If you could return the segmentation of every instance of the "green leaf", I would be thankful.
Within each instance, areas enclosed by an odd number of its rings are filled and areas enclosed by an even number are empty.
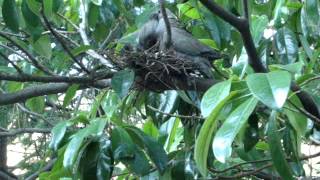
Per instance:
[[[121,98],[125,97],[128,94],[131,87],[134,81],[134,72],[131,70],[126,69],[118,72],[112,77],[111,85],[113,89],[119,96]]]
[[[64,136],[68,125],[68,121],[64,121],[59,123],[51,130],[52,137],[49,145],[50,148],[56,151],[57,150],[60,143]]]
[[[11,81],[7,83],[7,91],[13,93],[11,92],[16,92],[22,90],[24,87],[24,83],[16,82],[11,82]]]
[[[144,175],[148,173],[150,168],[150,166],[147,159],[145,155],[133,142],[130,136],[125,129],[124,129],[120,127],[117,127],[112,130],[112,147],[114,154],[114,159],[119,160],[123,163],[132,171],[140,175]]]
[[[223,163],[225,163],[227,158],[231,157],[232,149],[232,143],[239,132],[244,126],[246,123],[249,117],[255,108],[258,102],[257,98],[252,97],[251,98],[247,100],[235,109],[228,117],[219,129],[216,134],[214,138],[212,146],[214,154],[217,160]],[[236,126],[234,125],[237,124]]]
[[[52,53],[51,43],[50,39],[48,35],[44,35],[42,36],[34,43],[32,45],[34,49],[38,54],[47,58],[47,59],[51,59]]]
[[[53,3],[53,12],[58,12],[59,9],[63,4],[64,3],[63,0],[54,0]]]
[[[42,113],[44,109],[45,105],[45,100],[43,96],[38,96],[40,97],[36,97],[29,99],[26,101],[26,105],[30,110],[35,112]]]
[[[164,91],[164,92],[160,94],[158,93],[150,92],[147,97],[145,105],[146,105],[146,112],[148,116],[151,116],[152,120],[153,120],[155,125],[159,127],[159,126],[170,118],[171,117],[158,112],[156,112],[148,107],[148,105],[159,110],[159,111],[167,113],[174,113],[176,110],[179,103],[179,96],[177,92],[178,91],[170,90],[168,91]]]
[[[94,28],[96,25],[98,21],[100,12],[99,7],[100,6],[93,3],[91,3],[89,4],[88,17],[88,25],[92,28]]]
[[[185,4],[178,4],[177,6],[179,10],[181,13],[181,14],[185,15],[190,18],[193,19],[200,19],[201,17],[197,9],[193,7],[188,3],[183,3]]]
[[[236,93],[231,93],[231,94],[218,101],[212,110],[212,111],[208,117],[205,121],[201,128],[198,136],[196,139],[194,151],[194,158],[197,166],[199,170],[203,177],[207,177],[207,161],[210,143],[211,143],[214,131],[216,129],[217,125],[217,118],[220,112],[225,105],[228,101],[228,100],[232,98]]]
[[[39,16],[40,14],[41,3],[37,2],[39,1],[33,0],[26,0],[26,1],[28,5],[28,6],[33,13]]]
[[[214,109],[215,109],[218,104],[229,95],[231,87],[231,80],[229,80],[227,81],[221,82],[212,86],[210,89],[208,89],[202,98],[201,105],[201,112],[204,117],[208,117],[212,111]]]
[[[280,29],[276,32],[275,39],[277,51],[278,55],[279,53],[280,59],[282,64],[288,64],[293,63],[296,61],[298,54],[298,42],[297,42],[295,34],[288,28],[284,27]]]
[[[23,0],[22,3],[21,8],[22,14],[24,18],[26,23],[31,26],[33,27],[37,27],[40,23],[40,19],[39,18],[36,14],[31,11],[27,3],[27,0]],[[30,20],[31,19],[33,20]]]
[[[257,47],[263,36],[263,33],[267,26],[269,21],[267,16],[266,15],[263,15],[259,16],[252,16],[252,25],[250,26],[251,28],[251,33],[253,37],[254,42],[256,46]]]
[[[145,149],[148,155],[159,171],[160,173],[164,173],[165,170],[167,166],[168,160],[167,154],[166,153],[162,146],[162,145],[152,138],[146,135],[139,129],[135,127],[126,127],[127,132],[131,135],[132,139],[139,138],[136,140],[143,142],[144,149]]]
[[[96,118],[96,119],[91,120],[89,125],[85,128],[78,131],[77,133],[73,135],[71,140],[68,144],[66,150],[64,154],[63,166],[66,168],[72,168],[73,165],[78,156],[78,153],[80,149],[82,144],[86,137],[91,136],[100,136],[105,126],[107,121],[104,119],[100,118]]]
[[[102,4],[103,0],[91,0],[91,2],[98,6],[100,6]]]
[[[111,145],[110,141],[105,138],[101,138],[98,142],[92,142],[86,146],[82,156],[80,162],[78,170],[81,175],[81,179],[95,179],[99,180],[110,179],[112,174],[113,166],[113,161],[111,149]]]
[[[70,86],[66,92],[66,94],[64,98],[63,105],[64,108],[68,106],[71,102],[73,98],[76,94],[76,92],[79,88],[80,85],[78,84],[74,84]]]
[[[247,80],[247,84],[250,90],[256,98],[269,107],[273,109],[278,109],[282,108],[282,107],[286,101],[287,96],[290,89],[291,77],[290,73],[289,73],[285,71],[273,71],[275,72],[265,73],[260,73],[252,74],[248,75]]]
[[[2,16],[5,23],[12,31],[17,32],[19,31],[19,15],[17,5],[15,0],[4,0],[2,6]]]
[[[120,106],[121,102],[121,100],[115,92],[111,90],[109,90],[106,95],[104,100],[102,102],[102,107],[106,113],[107,117],[111,119],[116,111],[119,109],[116,109]]]
[[[282,147],[280,137],[278,132],[277,123],[277,113],[274,111],[272,111],[269,121],[268,125],[267,134],[268,143],[270,148],[271,158],[272,156],[273,165],[282,178],[286,180],[293,180],[292,171],[286,160],[286,157]]]
[[[154,138],[157,138],[159,136],[159,132],[157,128],[152,121],[152,120],[149,119],[146,123],[144,123],[143,127],[143,131],[148,135]]]
[[[216,43],[216,42],[211,39],[200,39],[198,40],[202,42],[202,43],[207,45],[214,49],[218,49],[218,47]]]
[[[44,13],[47,18],[50,19],[52,18],[53,6],[53,1],[57,1],[55,0],[45,0],[43,1],[44,5]]]
[[[284,109],[284,112],[288,118],[289,121],[292,126],[296,131],[299,136],[304,136],[307,130],[308,121],[305,115],[304,115],[299,112],[295,112],[291,110],[287,109]],[[290,103],[288,103],[285,105],[291,109],[295,109],[295,107],[298,107],[303,108],[303,107],[299,99],[296,95],[292,95],[289,100],[294,104],[296,105],[294,106]]]
[[[304,36],[313,38],[314,39],[320,37],[319,27],[320,25],[320,18],[319,1],[317,0],[306,0],[303,7],[301,11],[301,19],[300,17],[301,24],[301,28],[304,35]]]
[[[293,74],[293,75],[296,74],[300,74],[304,65],[303,64],[303,63],[299,61],[299,62],[294,63],[285,65],[279,64],[273,64],[269,66],[271,71],[278,70],[285,70]]]
[[[173,118],[171,119],[165,123],[164,123],[160,129],[160,130],[164,131],[164,130],[166,131],[162,133],[164,133],[169,134],[166,141],[165,145],[167,152],[175,151],[180,142],[183,138],[182,131],[178,131],[183,129],[182,128],[180,129],[178,128],[181,123],[180,119],[176,118]],[[179,133],[180,132],[182,133]]]

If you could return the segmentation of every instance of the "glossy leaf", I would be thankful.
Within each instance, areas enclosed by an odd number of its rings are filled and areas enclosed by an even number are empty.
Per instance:
[[[44,109],[45,105],[45,100],[43,96],[38,96],[40,97],[36,97],[29,99],[26,101],[26,105],[30,110],[35,112],[42,113]]]
[[[159,127],[159,126],[170,118],[170,116],[165,115],[161,113],[157,112],[149,108],[148,105],[159,110],[160,111],[166,113],[174,113],[176,110],[179,103],[179,96],[177,92],[178,91],[170,90],[169,91],[165,91],[162,93],[158,93],[150,92],[146,98],[146,111],[147,115],[152,117],[152,121],[153,120],[155,125]]]
[[[67,107],[71,102],[73,98],[76,94],[76,92],[79,88],[79,84],[74,84],[72,85],[71,85],[68,89],[64,98],[63,105],[63,107]]]
[[[250,90],[256,98],[269,107],[273,109],[281,109],[284,104],[286,100],[290,88],[291,80],[291,74],[285,71],[273,71],[275,72],[266,73],[262,73],[250,74],[247,78],[247,83]]]
[[[197,9],[193,7],[189,4],[187,3],[183,3],[185,4],[178,4],[177,6],[179,10],[181,13],[181,14],[185,15],[190,18],[193,19],[199,19],[200,17],[200,15]]]
[[[223,163],[225,163],[227,158],[231,157],[232,149],[232,143],[234,140],[236,136],[246,123],[249,117],[255,108],[258,102],[257,98],[252,97],[251,98],[247,100],[235,109],[225,121],[219,129],[216,134],[214,138],[212,146],[214,154],[217,160],[218,160]],[[237,124],[236,126],[234,125]]]
[[[47,58],[48,59],[50,59],[52,55],[51,41],[50,40],[49,36],[45,35],[43,37],[42,35],[39,39],[38,38],[34,44],[33,42],[33,47],[36,52],[40,55]]]
[[[275,37],[277,50],[282,64],[288,64],[293,63],[296,61],[298,53],[298,42],[297,42],[295,34],[288,28],[285,28],[285,27],[278,30]]]
[[[155,165],[160,172],[160,173],[164,173],[165,170],[167,166],[168,160],[167,154],[166,153],[161,144],[160,144],[154,139],[150,137],[145,135],[142,131],[137,128],[133,127],[127,127],[126,129],[131,136],[134,137],[138,138],[138,140],[142,142],[144,147],[145,148],[148,155]]]
[[[100,6],[102,4],[102,0],[91,0],[91,2],[98,6]]]
[[[65,135],[68,124],[68,122],[66,121],[64,121],[59,123],[51,130],[52,136],[49,146],[52,149],[56,151],[57,150],[60,143],[64,136]]]
[[[64,154],[63,166],[66,168],[72,168],[73,165],[78,155],[78,151],[80,150],[81,146],[84,141],[86,137],[91,136],[100,136],[105,126],[107,121],[104,119],[99,118],[89,121],[92,123],[85,128],[80,130],[75,134],[73,135],[71,140],[68,144],[66,150]]]
[[[201,112],[204,117],[208,117],[215,107],[224,99],[229,95],[231,87],[231,80],[227,80],[229,81],[226,81],[216,84],[213,86],[208,90],[206,92],[202,98],[201,105]]]
[[[143,129],[144,133],[145,133],[150,136],[154,138],[157,138],[159,136],[159,132],[157,128],[151,120],[148,120],[148,121],[144,123]]]
[[[255,45],[258,46],[258,44],[261,40],[263,36],[264,31],[266,28],[268,24],[268,17],[265,15],[261,15],[263,16],[253,16],[252,19],[252,31],[251,31]]]
[[[277,114],[274,110],[271,114],[268,125],[267,133],[269,148],[270,146],[270,151],[273,163],[273,165],[282,178],[286,180],[293,180],[292,171],[288,164],[287,160],[286,162],[286,157],[282,148],[280,137],[278,132],[277,121]]]
[[[27,3],[27,0],[23,0],[22,3],[21,7],[21,11],[26,23],[31,26],[34,27],[38,26],[40,24],[40,20],[38,16],[30,10],[30,9]],[[32,19],[32,21],[29,20]]]
[[[2,16],[5,23],[12,31],[18,32],[19,30],[19,15],[17,5],[15,0],[4,0],[2,4]]]
[[[117,72],[113,77],[111,83],[113,89],[119,96],[121,98],[125,97],[128,94],[131,87],[134,81],[134,72],[131,70],[124,70]]]
[[[205,121],[201,128],[198,136],[196,139],[194,151],[194,158],[197,166],[199,170],[203,177],[207,177],[207,159],[209,151],[209,147],[211,143],[214,131],[216,129],[217,125],[217,118],[220,112],[224,106],[228,101],[231,98],[235,95],[235,93],[231,93],[231,94],[217,102],[217,103],[208,117]]]
[[[53,1],[57,1],[55,0],[45,0],[44,2],[43,0],[44,6],[44,13],[47,18],[50,19],[52,18],[53,10]]]
[[[303,107],[300,101],[296,95],[290,97],[290,101],[295,105],[294,107],[291,103],[287,103],[286,106],[290,108],[288,109],[284,109],[284,112],[288,118],[289,121],[292,126],[296,131],[299,136],[304,136],[307,130],[307,127],[308,121],[306,116],[298,112],[295,112],[289,109],[295,109],[295,106],[302,108],[304,108]]]

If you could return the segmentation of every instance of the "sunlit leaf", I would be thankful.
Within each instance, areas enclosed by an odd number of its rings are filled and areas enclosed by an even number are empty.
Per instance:
[[[236,136],[244,125],[246,124],[247,120],[255,108],[257,104],[258,100],[256,98],[252,97],[251,98],[247,100],[235,109],[224,122],[217,132],[214,138],[212,146],[215,157],[221,162],[224,163],[226,162],[226,159],[230,157],[232,152],[232,143],[234,140]],[[234,125],[237,124],[236,126]]]
[[[209,147],[211,143],[214,131],[216,129],[217,125],[217,118],[220,112],[229,99],[233,97],[236,93],[231,93],[231,94],[222,99],[219,100],[216,104],[212,110],[212,111],[208,117],[205,121],[200,130],[198,137],[196,138],[194,152],[194,158],[197,166],[201,174],[205,177],[207,176],[207,159],[209,151]]]
[[[121,98],[125,97],[128,94],[131,87],[134,81],[134,72],[131,70],[126,69],[128,70],[123,70],[116,73],[113,77],[111,83],[113,89],[119,96]]]
[[[206,92],[202,98],[201,105],[201,110],[202,114],[204,117],[208,117],[212,111],[219,103],[229,95],[231,86],[231,80],[227,80],[229,81],[226,81],[216,84],[213,86],[208,90]]]
[[[293,180],[292,171],[286,160],[286,157],[282,148],[281,141],[278,131],[277,124],[277,114],[274,110],[271,114],[268,125],[267,134],[268,138],[268,142],[273,163],[273,165],[282,178],[286,180]]]
[[[275,71],[273,72],[268,73],[264,73],[250,74],[247,78],[247,83],[250,90],[257,99],[258,99],[266,105],[273,109],[281,109],[284,104],[286,100],[290,88],[291,80],[291,74],[285,71]]]

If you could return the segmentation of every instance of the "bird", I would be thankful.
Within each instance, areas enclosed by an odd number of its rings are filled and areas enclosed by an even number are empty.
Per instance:
[[[159,36],[156,30],[157,30],[158,25],[159,21],[159,16],[158,12],[155,12],[150,15],[148,20],[139,30],[137,38],[138,42],[137,49],[140,50],[145,50],[149,49],[155,45],[158,42]]]
[[[171,47],[175,52],[177,57],[183,59],[190,59],[194,64],[198,66],[199,70],[206,76],[209,78],[213,78],[212,70],[211,69],[212,65],[210,62],[216,59],[219,59],[223,56],[217,51],[199,41],[198,39],[192,36],[192,34],[185,30],[180,24],[176,16],[168,9],[166,9],[167,15],[169,20],[171,31]],[[160,46],[160,50],[163,51],[167,48],[165,46],[167,38],[167,32],[164,19],[162,13],[158,12],[158,23],[156,32]]]

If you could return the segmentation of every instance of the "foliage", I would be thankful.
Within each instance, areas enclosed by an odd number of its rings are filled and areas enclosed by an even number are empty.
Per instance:
[[[171,87],[165,90],[157,89],[155,84],[152,91],[136,88],[137,76],[133,69],[126,68],[119,62],[127,44],[136,45],[137,30],[158,7],[158,3],[146,0],[7,0],[0,0],[2,14],[0,28],[0,105],[9,109],[0,113],[13,118],[0,119],[0,124],[5,128],[32,128],[51,129],[51,137],[41,136],[38,149],[26,160],[20,163],[19,169],[27,170],[26,174],[20,175],[25,178],[35,174],[41,179],[137,179],[173,179],[224,178],[265,177],[291,179],[305,175],[301,150],[301,143],[320,142],[318,122],[306,112],[304,104],[292,90],[291,85],[296,83],[315,100],[318,107],[320,106],[319,80],[320,36],[320,2],[316,0],[281,0],[277,1],[267,0],[249,1],[249,23],[254,45],[262,62],[270,71],[265,73],[256,73],[255,68],[251,66],[246,48],[242,40],[243,35],[234,27],[214,14],[201,3],[195,0],[184,2],[166,2],[166,6],[174,12],[187,30],[204,43],[220,51],[229,58],[213,61],[215,78],[219,83],[214,84],[204,92],[200,90],[188,90]],[[232,14],[243,17],[246,9],[242,0],[215,0],[217,4]],[[31,135],[25,136],[18,134],[16,138],[10,138],[9,144],[18,139],[23,140],[26,147],[36,144]],[[42,171],[48,160],[55,162],[50,170]]]

